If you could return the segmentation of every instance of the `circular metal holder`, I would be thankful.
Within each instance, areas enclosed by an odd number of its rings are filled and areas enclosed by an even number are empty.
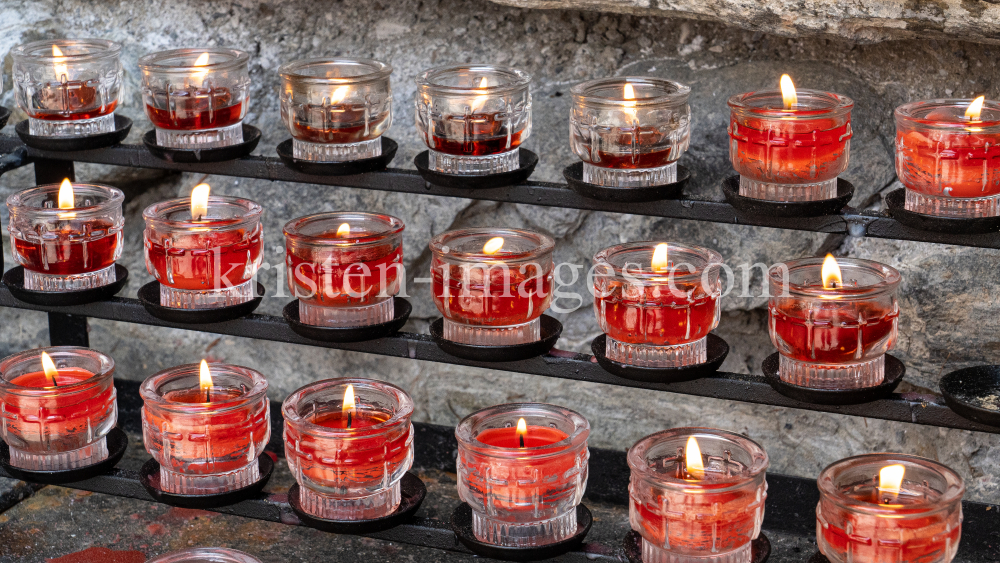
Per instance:
[[[0,106],[0,128],[5,127],[10,117],[12,112],[8,108]]]
[[[766,358],[762,363],[762,369],[767,383],[779,393],[785,396],[802,402],[825,405],[851,405],[871,402],[889,397],[900,383],[905,375],[905,366],[898,358],[885,353],[884,378],[882,383],[875,386],[862,388],[837,390],[812,388],[792,384],[782,381],[778,375],[779,365],[779,353],[774,353]]]
[[[40,150],[58,152],[79,151],[103,148],[119,144],[127,137],[133,124],[132,120],[124,116],[114,114],[115,131],[86,136],[36,136],[29,133],[29,120],[20,121],[15,127],[15,131],[20,139],[29,147]]]
[[[299,312],[299,301],[295,300],[287,304],[283,310],[283,317],[294,333],[309,339],[326,342],[335,342],[342,343],[368,341],[389,336],[399,331],[407,321],[413,307],[406,299],[399,297],[393,297],[394,303],[394,318],[390,321],[373,325],[353,327],[330,327],[305,324],[300,321]]]
[[[626,557],[629,563],[643,563],[642,556],[642,537],[638,532],[630,531],[625,537],[623,541],[623,546]],[[771,549],[771,545],[769,540],[762,531],[756,539],[751,542],[751,555],[749,563],[766,563],[770,555]]]
[[[10,465],[10,449],[6,443],[0,441],[0,465],[13,478],[35,483],[55,485],[78,482],[107,473],[121,460],[127,450],[128,442],[128,436],[117,426],[110,430],[106,437],[108,456],[105,460],[88,466],[66,470],[50,471],[37,471],[20,468]]]
[[[812,217],[828,215],[837,215],[850,202],[855,190],[853,185],[842,178],[837,179],[837,196],[831,199],[799,202],[785,202],[755,199],[739,195],[740,175],[735,175],[727,178],[722,182],[722,190],[726,200],[735,208],[738,214],[747,215],[760,215],[768,217],[790,218],[801,217]]]
[[[155,459],[150,459],[140,468],[140,480],[144,488],[156,501],[173,506],[199,509],[214,508],[233,504],[256,497],[260,494],[271,476],[275,466],[274,459],[267,453],[262,453],[258,458],[260,477],[257,481],[247,486],[227,492],[201,495],[172,493],[163,491],[160,487],[160,466]]]
[[[995,233],[1000,231],[1000,216],[994,217],[964,218],[932,216],[911,211],[905,209],[905,189],[901,188],[891,192],[885,196],[884,201],[889,214],[894,219],[905,226],[926,231],[959,234],[980,234]]]
[[[23,302],[35,305],[56,307],[80,305],[110,299],[122,290],[128,281],[129,274],[127,269],[122,265],[115,263],[116,281],[104,286],[74,291],[47,291],[29,290],[24,288],[24,266],[18,266],[9,270],[2,275],[2,283],[9,289],[13,297]]]
[[[552,558],[580,548],[593,523],[593,518],[591,512],[585,505],[581,504],[576,506],[577,520],[577,530],[573,536],[563,541],[542,546],[530,547],[514,547],[500,546],[479,541],[474,535],[472,509],[467,503],[462,503],[456,507],[451,516],[451,526],[459,541],[476,555],[487,558],[508,561],[534,561]]]
[[[485,175],[462,175],[439,172],[429,168],[429,151],[423,151],[414,158],[414,164],[425,181],[438,186],[460,189],[487,189],[504,187],[525,182],[532,173],[538,162],[538,156],[533,152],[523,148],[519,148],[519,168],[508,172]]]
[[[275,148],[279,157],[286,166],[301,173],[320,176],[344,176],[384,170],[393,159],[398,149],[398,144],[390,138],[381,135],[381,156],[351,161],[337,162],[323,162],[297,159],[293,158],[293,140],[289,139],[281,143]]]
[[[323,519],[304,512],[301,506],[299,495],[300,487],[297,483],[288,490],[288,501],[293,511],[302,523],[309,527],[328,532],[344,534],[366,534],[375,533],[386,530],[407,522],[418,510],[426,496],[426,487],[420,479],[408,471],[400,480],[401,498],[400,504],[394,512],[387,516],[373,519],[348,521]]]
[[[260,304],[265,293],[265,287],[257,282],[256,289],[256,297],[244,303],[223,307],[200,309],[184,309],[167,307],[160,305],[160,283],[153,281],[141,287],[138,292],[138,297],[141,303],[148,313],[155,317],[168,322],[184,324],[204,324],[224,322],[243,317],[253,312]]]
[[[670,383],[688,381],[708,376],[716,373],[726,358],[730,350],[728,343],[717,335],[710,333],[707,337],[707,362],[681,367],[652,367],[636,366],[618,362],[607,358],[606,353],[607,334],[603,334],[594,339],[591,346],[591,350],[601,367],[610,373],[622,378],[637,381],[653,383]]]
[[[443,318],[436,319],[430,326],[431,337],[442,350],[453,356],[469,360],[483,362],[508,362],[524,360],[545,354],[553,347],[561,334],[563,327],[559,321],[547,315],[541,315],[540,320],[540,340],[528,343],[509,345],[476,345],[457,343],[443,338]]]
[[[956,370],[947,374],[939,381],[939,386],[946,403],[952,410],[961,416],[973,421],[992,426],[1000,427],[1000,365],[985,365]],[[991,398],[996,405],[993,409],[984,405],[984,400]]]
[[[634,187],[619,187],[605,186],[588,183],[583,181],[583,162],[577,162],[566,167],[563,171],[564,178],[571,189],[581,195],[591,199],[620,203],[635,203],[677,198],[681,196],[684,187],[690,179],[690,171],[686,166],[677,165],[677,181],[672,183],[652,186]]]
[[[143,143],[154,157],[170,162],[186,164],[220,162],[238,159],[247,156],[257,147],[262,135],[261,131],[252,125],[242,124],[243,142],[229,146],[199,149],[186,149],[165,147],[157,144],[155,129],[147,131],[143,137]]]

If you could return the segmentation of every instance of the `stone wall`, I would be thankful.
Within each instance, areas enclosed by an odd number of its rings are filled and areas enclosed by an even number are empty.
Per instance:
[[[267,154],[288,135],[279,122],[276,67],[284,61],[310,56],[345,54],[378,58],[394,65],[395,122],[389,134],[401,144],[394,166],[407,167],[422,147],[413,127],[414,75],[431,66],[462,62],[494,62],[522,68],[534,76],[534,133],[525,146],[543,157],[534,179],[557,181],[564,166],[573,161],[567,140],[570,85],[585,79],[628,74],[670,77],[691,84],[694,134],[683,163],[693,170],[690,195],[720,200],[719,181],[731,173],[726,146],[727,96],[776,84],[780,73],[791,73],[799,86],[834,90],[855,98],[853,158],[846,177],[859,188],[854,204],[880,206],[880,194],[894,188],[891,109],[904,101],[935,96],[997,95],[996,46],[921,39],[862,45],[829,38],[789,38],[698,21],[589,12],[527,10],[462,0],[233,1],[109,2],[0,0],[0,54],[21,42],[55,36],[97,36],[121,41],[129,88],[121,111],[137,121],[130,143],[150,127],[141,111],[136,62],[143,53],[167,48],[208,44],[243,48],[252,54],[253,99],[247,119],[265,131],[258,153]],[[452,426],[473,409],[513,400],[550,401],[578,410],[592,421],[594,446],[623,449],[642,436],[662,428],[681,425],[715,426],[743,432],[766,445],[774,471],[813,477],[827,464],[847,455],[883,449],[913,453],[942,460],[966,476],[970,498],[1000,502],[1000,438],[990,435],[535,377],[93,320],[91,344],[117,358],[120,376],[140,380],[159,369],[205,357],[253,366],[270,376],[272,398],[279,399],[308,381],[335,376],[365,376],[391,380],[412,392],[420,420]],[[321,210],[358,209],[389,212],[406,221],[405,248],[414,313],[409,330],[426,331],[427,320],[437,317],[426,286],[411,284],[428,266],[427,240],[446,229],[475,225],[504,225],[545,230],[557,239],[556,260],[587,264],[596,250],[617,242],[658,238],[716,247],[730,264],[774,262],[827,251],[884,261],[903,271],[900,357],[908,364],[906,390],[935,390],[941,374],[966,365],[996,361],[993,333],[1000,324],[994,280],[1000,258],[999,252],[925,244],[903,243],[605,213],[212,177],[214,192],[249,197],[265,204],[266,262],[282,263],[281,226],[289,219]],[[200,177],[80,165],[77,178],[120,186],[129,195],[125,263],[133,275],[126,294],[149,280],[141,261],[141,209],[154,201],[187,193]],[[723,369],[758,373],[761,360],[773,350],[766,335],[763,298],[729,298],[719,331],[734,348]],[[45,315],[0,309],[1,354],[46,344]],[[584,351],[599,332],[589,305],[559,316],[567,328],[558,347]],[[30,169],[0,178],[0,196],[33,185]],[[261,311],[277,315],[288,296],[266,298]],[[261,275],[272,297],[279,291],[272,268]],[[577,304],[564,298],[558,304],[568,309]],[[10,57],[4,56],[4,70],[9,78]],[[0,102],[13,106],[9,90]],[[581,280],[569,289],[586,292]]]

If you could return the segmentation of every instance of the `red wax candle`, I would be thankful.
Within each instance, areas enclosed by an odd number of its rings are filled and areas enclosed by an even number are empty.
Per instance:
[[[445,129],[429,135],[424,131],[425,142],[430,148],[442,153],[459,156],[485,156],[510,151],[518,147],[521,143],[522,131],[511,131],[505,115],[496,113],[476,113],[468,115],[454,116],[443,121],[443,125],[435,123]]]
[[[87,81],[70,81],[63,83],[49,83],[43,86],[34,99],[37,104],[31,117],[35,119],[50,121],[64,121],[90,119],[113,113],[117,105],[117,99],[113,99],[103,103],[97,89],[99,83],[96,79]]]
[[[617,139],[613,143],[626,151],[608,151],[596,149],[597,158],[592,158],[590,163],[595,166],[619,169],[644,169],[665,166],[678,160],[683,150],[676,146],[666,141],[666,135],[655,126],[641,126],[637,127],[618,127]],[[635,151],[627,150],[635,146]]]
[[[366,122],[366,109],[364,105],[345,104],[339,105],[324,105],[306,104],[295,109],[295,113],[289,123],[290,130],[294,138],[311,143],[333,143],[340,144],[361,142],[375,138],[373,132],[380,132],[387,128],[387,122],[392,118],[388,112],[378,115]]]
[[[240,284],[249,280],[261,259],[262,247],[262,231],[258,225],[218,232],[210,232],[213,226],[225,226],[226,222],[205,221],[207,232],[195,232],[170,241],[180,246],[167,246],[167,240],[146,239],[146,250],[147,268],[159,281],[177,289],[192,290],[201,290]]]
[[[150,120],[157,128],[173,130],[192,130],[215,129],[231,126],[241,121],[244,113],[242,100],[235,99],[228,88],[218,87],[210,89],[191,87],[147,96],[146,113]]]
[[[899,314],[898,307],[893,303],[868,303],[849,300],[849,295],[860,293],[844,290],[845,300],[832,300],[817,307],[815,303],[788,301],[770,308],[771,326],[775,339],[781,342],[782,348],[790,358],[806,362],[819,362],[835,364],[853,362],[893,346],[897,337],[896,327]],[[822,284],[812,284],[806,288],[822,289]]]
[[[113,265],[118,254],[119,241],[112,222],[98,219],[80,224],[76,221],[64,221],[62,225],[56,225],[56,230],[48,233],[50,238],[43,241],[31,241],[14,237],[14,249],[20,263],[27,269],[54,275],[76,274],[100,270]],[[98,233],[110,233],[110,236],[94,236]]]
[[[534,264],[526,264],[522,273],[515,265],[506,269],[496,264],[486,264],[486,268],[465,269],[460,265],[449,265],[445,269],[435,268],[432,272],[432,290],[435,303],[446,319],[466,324],[504,326],[524,323],[539,317],[548,307],[551,297],[552,275]]]
[[[11,385],[29,388],[45,389],[52,392],[52,396],[40,402],[37,398],[11,396],[3,402],[5,416],[10,417],[11,425],[10,431],[15,433],[25,440],[37,439],[49,441],[51,448],[61,440],[75,443],[78,435],[87,433],[89,422],[107,411],[109,404],[115,401],[115,391],[113,386],[92,386],[80,394],[73,386],[93,378],[95,374],[88,370],[76,367],[60,368],[54,378],[41,371],[26,373],[10,380]],[[46,437],[41,435],[43,424]],[[60,393],[60,387],[68,393]]]

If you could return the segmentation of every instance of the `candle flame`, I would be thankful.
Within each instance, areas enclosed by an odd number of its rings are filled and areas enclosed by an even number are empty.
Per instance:
[[[197,58],[193,66],[198,67],[203,67],[208,65],[210,60],[209,52],[204,52]],[[208,70],[201,70],[193,73],[192,77],[196,80],[203,80],[206,75],[208,74]]]
[[[504,239],[501,237],[495,237],[488,240],[484,245],[483,249],[483,253],[489,255],[495,255],[500,251],[504,244]]]
[[[57,386],[56,379],[58,371],[54,363],[48,354],[44,350],[41,354],[41,362],[45,376],[51,380],[53,386]]]
[[[64,64],[59,64],[65,62],[66,58],[60,48],[56,45],[52,45],[52,56],[54,57],[53,66],[53,70],[57,80],[62,81],[65,76],[68,81],[68,67]]]
[[[687,442],[685,450],[685,459],[686,471],[692,478],[699,479],[703,478],[704,474],[704,466],[701,452],[698,443],[694,436],[690,436]]]
[[[477,96],[473,101],[470,108],[472,113],[475,113],[482,109],[488,98],[488,94],[484,91],[488,86],[488,82],[487,77],[482,77],[479,86],[479,91],[482,95]]]
[[[634,88],[630,83],[625,83],[623,90],[623,96],[626,101],[623,104],[625,113],[634,121],[637,117]]]
[[[668,250],[668,244],[664,243],[661,243],[656,245],[651,261],[651,269],[655,272],[664,272],[669,269]]]
[[[348,95],[350,90],[349,86],[344,85],[337,88],[332,95],[329,102],[331,105],[340,104]]]
[[[338,228],[336,235],[339,238],[345,238],[350,236],[351,232],[350,225],[347,223],[342,223]]]
[[[516,434],[519,440],[520,447],[524,447],[524,440],[526,436],[527,432],[527,427],[526,422],[524,418],[519,418],[516,429]]]
[[[792,109],[797,103],[797,94],[792,80],[789,75],[783,74],[780,79],[780,86],[784,105],[784,109]]]
[[[346,413],[354,411],[356,406],[355,393],[352,384],[349,384],[345,391],[344,398],[342,404],[342,412]]]
[[[965,112],[965,117],[971,121],[977,121],[980,119],[981,113],[985,100],[985,96],[980,96],[973,100],[970,104]]]
[[[68,178],[62,181],[58,194],[58,205],[59,209],[73,209],[75,206],[75,199],[72,184]]]
[[[209,367],[205,359],[203,359],[200,364],[200,368],[199,381],[201,390],[206,393],[212,389],[213,383]]]
[[[901,489],[903,479],[905,472],[905,466],[898,464],[883,467],[880,471],[879,476],[879,481],[878,490],[883,493],[887,493],[893,495],[898,495]]]
[[[841,270],[836,260],[832,254],[827,254],[821,269],[821,275],[824,289],[836,289],[843,286]]]
[[[191,216],[193,220],[199,220],[205,217],[207,214],[208,201],[210,192],[210,185],[206,183],[195,185],[191,193]]]

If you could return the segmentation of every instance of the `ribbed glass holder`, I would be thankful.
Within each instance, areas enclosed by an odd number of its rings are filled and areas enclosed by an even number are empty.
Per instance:
[[[175,289],[161,283],[160,288],[160,306],[183,309],[208,309],[219,308],[236,305],[248,302],[254,299],[253,279],[243,283],[218,289],[208,290],[191,290]]]
[[[96,118],[78,120],[60,121],[42,120],[29,117],[29,134],[34,136],[57,137],[80,137],[115,132],[115,126],[114,113],[110,113]]]
[[[381,137],[369,140],[353,143],[338,144],[332,143],[315,143],[293,139],[293,159],[320,162],[347,162],[378,157],[382,155],[382,146]]]
[[[75,291],[101,287],[114,283],[117,279],[114,264],[106,268],[92,272],[64,275],[45,274],[25,269],[24,276],[24,288],[30,290],[48,292]]]
[[[246,487],[260,480],[259,465],[258,459],[254,458],[248,465],[229,472],[214,474],[187,474],[170,470],[161,465],[159,477],[161,489],[166,492],[177,494],[203,495],[224,493]]]
[[[391,321],[394,317],[394,299],[390,297],[373,305],[351,307],[347,306],[333,307],[309,304],[302,301],[299,302],[299,318],[302,323],[314,326],[333,327],[356,327],[376,325]]]
[[[784,382],[809,388],[839,390],[846,389],[856,389],[876,386],[882,383],[884,379],[884,355],[879,356],[872,360],[849,364],[827,364],[803,362],[792,359],[783,355],[779,355],[779,377]]]
[[[562,515],[549,519],[519,524],[508,521],[492,520],[476,511],[472,511],[473,519],[473,531],[476,538],[480,541],[494,545],[509,547],[530,547],[547,545],[563,541],[573,536],[577,530],[577,520],[575,506],[570,511]]]
[[[747,543],[734,551],[708,556],[698,556],[675,553],[669,550],[657,546],[642,538],[642,563],[750,563],[752,553],[752,543]]]
[[[98,463],[106,459],[109,454],[106,442],[106,437],[102,437],[97,441],[80,449],[63,452],[47,453],[26,452],[10,446],[10,464],[15,467],[31,471],[61,471],[84,467]]]
[[[535,342],[541,340],[540,329],[540,317],[523,324],[504,326],[493,326],[471,325],[457,323],[445,318],[443,329],[443,338],[456,343],[473,345],[490,346],[514,345]]]
[[[707,362],[707,337],[688,343],[676,345],[654,345],[625,343],[607,336],[606,341],[606,357],[613,361],[630,365],[646,367],[681,367],[699,364]]]
[[[368,520],[385,517],[393,513],[398,507],[401,501],[401,482],[397,481],[387,488],[368,496],[344,498],[322,494],[300,485],[299,490],[299,498],[302,509],[307,513],[322,519],[348,521]]]
[[[826,200],[835,198],[837,194],[837,178],[816,183],[796,184],[783,184],[757,181],[741,175],[739,195],[746,197],[763,200],[789,202],[800,202]]]
[[[243,143],[242,121],[224,128],[200,130],[172,130],[156,128],[156,143],[163,147],[191,150],[225,147]]]
[[[662,167],[635,169],[621,169],[600,167],[584,162],[583,167],[583,181],[590,184],[612,187],[640,187],[664,185],[673,183],[677,181],[677,163],[673,162]]]
[[[904,205],[906,210],[922,214],[943,217],[966,218],[995,217],[1000,215],[1000,194],[978,198],[962,198],[931,196],[906,189]]]
[[[429,168],[444,173],[460,175],[488,175],[508,172],[516,170],[520,167],[519,154],[519,148],[506,152],[483,156],[459,156],[437,152],[429,149]]]

